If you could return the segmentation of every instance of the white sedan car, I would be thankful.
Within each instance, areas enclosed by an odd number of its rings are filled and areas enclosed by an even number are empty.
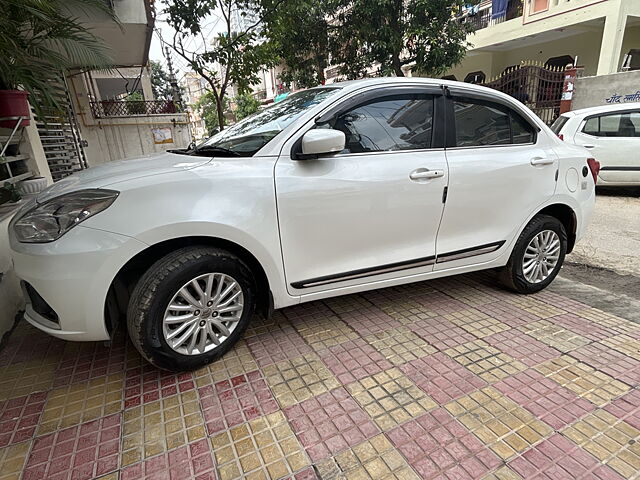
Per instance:
[[[62,339],[85,341],[109,340],[119,319],[126,317],[131,340],[146,359],[161,368],[173,370],[195,369],[223,355],[241,336],[256,309],[264,312],[308,301],[489,268],[500,268],[505,285],[523,294],[543,290],[556,277],[565,256],[584,232],[594,205],[597,164],[584,149],[563,143],[537,116],[509,96],[480,86],[438,80],[385,78],[342,83],[301,91],[217,134],[193,150],[171,152],[90,169],[56,183],[18,213],[9,226],[16,273],[21,277],[27,301],[25,318],[37,328]]]
[[[640,186],[640,103],[628,103],[626,104],[612,104],[572,111],[561,115],[551,127],[554,132],[565,141],[588,149],[601,164],[598,180],[598,186]]]

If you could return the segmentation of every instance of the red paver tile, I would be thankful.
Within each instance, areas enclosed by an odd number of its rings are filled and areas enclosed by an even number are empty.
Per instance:
[[[101,376],[122,372],[125,368],[125,343],[115,342],[107,348],[99,342],[87,343],[82,343],[69,343],[65,346],[61,361],[56,371],[53,387],[56,388],[79,382],[85,382]]]
[[[539,300],[569,312],[575,312],[589,307],[588,305],[565,296],[560,295],[547,289],[537,293],[535,297]]]
[[[416,385],[441,405],[449,401],[467,394],[476,389],[488,385],[485,381],[442,352],[437,353],[408,362],[400,367],[401,371],[407,375]]]
[[[357,339],[333,346],[323,350],[318,353],[322,360],[336,377],[341,384],[345,385],[361,379],[365,377],[393,367],[393,365],[379,352],[362,338]]]
[[[311,348],[295,330],[292,326],[276,326],[270,331],[247,339],[247,343],[259,366],[262,367],[276,363],[280,361],[294,358],[312,352]]]
[[[308,467],[294,474],[289,476],[283,477],[279,480],[321,480],[316,473],[313,467]]]
[[[35,439],[23,473],[23,480],[55,480],[70,479],[79,480],[97,477],[117,470],[119,465],[121,422],[120,413],[52,433]]]
[[[198,441],[127,467],[120,471],[120,480],[180,480],[184,479],[207,480],[213,480],[217,478],[214,464],[207,439],[203,439]]]
[[[549,318],[550,321],[572,331],[592,340],[601,340],[617,334],[618,332],[578,316],[571,313],[567,313]]]
[[[44,408],[47,396],[47,392],[39,392],[28,395],[3,401],[0,401],[0,448],[32,438],[34,434]]]
[[[462,344],[476,339],[477,338],[465,330],[456,326],[451,322],[440,317],[433,318],[416,321],[415,323],[408,325],[408,328],[421,337],[427,342],[439,350],[445,350]]]
[[[528,369],[499,381],[493,385],[496,389],[505,394],[512,400],[526,409],[538,418],[557,430],[562,428],[582,417],[596,408],[591,402],[579,397],[571,391],[532,369]]]
[[[454,476],[458,478],[478,479],[501,464],[500,459],[461,424],[454,419],[444,408],[438,408],[389,431],[387,435],[393,444],[404,456],[417,473],[424,478],[433,478],[439,476]]]
[[[487,343],[501,351],[520,361],[528,366],[533,366],[561,355],[561,352],[549,346],[514,328],[514,329],[494,334],[483,338]]]
[[[369,307],[363,307],[357,310],[352,310],[340,313],[339,317],[354,330],[362,336],[383,331],[399,327],[402,323],[388,315],[377,306],[372,305]]]
[[[301,444],[313,462],[326,458],[374,436],[380,432],[378,428],[343,387],[340,387],[285,409],[286,416]]]
[[[599,342],[593,342],[593,343],[583,346],[571,352],[571,356],[615,378],[632,386],[636,386],[640,385],[640,361]]]
[[[177,374],[159,369],[148,364],[139,367],[130,369],[126,371],[125,383],[124,390],[125,408],[129,408],[154,401],[163,398],[190,390],[195,389],[195,384],[192,373],[186,372]]]
[[[412,299],[422,304],[426,309],[439,315],[443,315],[467,309],[470,306],[442,292],[425,292],[425,293],[413,296]]]
[[[547,479],[551,480],[568,479],[619,479],[623,478],[609,467],[602,464],[594,457],[560,434],[555,434],[540,443],[509,462],[508,466],[525,479]]]
[[[198,389],[199,398],[208,432],[211,435],[239,424],[277,411],[279,407],[259,369],[251,372],[218,382],[212,386],[206,386]]]
[[[615,400],[604,408],[607,411],[618,418],[623,420],[637,429],[640,430],[640,390],[633,390]]]
[[[513,327],[517,327],[532,322],[540,320],[540,318],[534,314],[526,311],[510,303],[502,301],[495,302],[475,307],[480,311],[501,322]]]
[[[0,351],[0,366],[9,365],[23,362],[43,360],[48,357],[54,357],[57,353],[61,352],[68,343],[64,341],[48,335],[32,326],[25,320],[21,320],[11,334],[9,340]]]
[[[292,323],[298,320],[309,321],[307,320],[322,319],[328,316],[335,316],[335,314],[325,303],[318,301],[313,302],[309,302],[286,308],[282,310],[283,315]]]

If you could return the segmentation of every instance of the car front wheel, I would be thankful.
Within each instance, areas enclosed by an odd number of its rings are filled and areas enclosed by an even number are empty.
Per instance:
[[[563,263],[567,249],[567,235],[563,225],[557,218],[546,215],[536,215],[525,228],[518,239],[508,263],[501,272],[501,280],[508,287],[520,293],[528,294],[537,292],[548,286],[557,275]]]
[[[226,251],[207,247],[186,247],[169,254],[153,264],[136,285],[129,304],[127,316],[129,334],[134,345],[144,358],[154,365],[164,369],[175,371],[193,370],[212,362],[227,352],[240,337],[247,326],[255,307],[255,287],[250,270],[241,259]]]

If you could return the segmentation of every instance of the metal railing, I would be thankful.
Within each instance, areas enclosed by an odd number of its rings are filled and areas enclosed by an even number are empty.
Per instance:
[[[178,109],[175,103],[171,100],[134,101],[124,100],[102,100],[104,101],[90,102],[90,107],[94,118],[117,117],[142,116],[169,114],[178,113]]]
[[[511,0],[508,5],[506,15],[492,20],[492,7],[490,4],[485,7],[481,7],[475,14],[467,13],[460,17],[461,22],[471,24],[476,31],[482,29],[487,28],[488,26],[497,24],[523,16],[523,0]]]
[[[547,124],[552,124],[559,114],[564,80],[564,68],[524,63],[506,69],[501,75],[482,84],[510,95],[526,105]]]

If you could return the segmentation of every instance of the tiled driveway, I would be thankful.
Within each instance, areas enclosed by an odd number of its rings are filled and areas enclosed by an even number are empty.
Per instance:
[[[375,479],[398,478],[486,479],[640,478],[640,325],[549,292],[523,297],[500,290],[489,276],[475,274],[305,304],[280,311],[269,321],[256,319],[236,348],[215,364],[194,373],[172,374],[147,366],[121,333],[109,349],[100,344],[72,344],[52,339],[25,324],[19,325],[0,354],[0,479],[80,479],[97,477],[107,479],[264,478],[324,478]]]

